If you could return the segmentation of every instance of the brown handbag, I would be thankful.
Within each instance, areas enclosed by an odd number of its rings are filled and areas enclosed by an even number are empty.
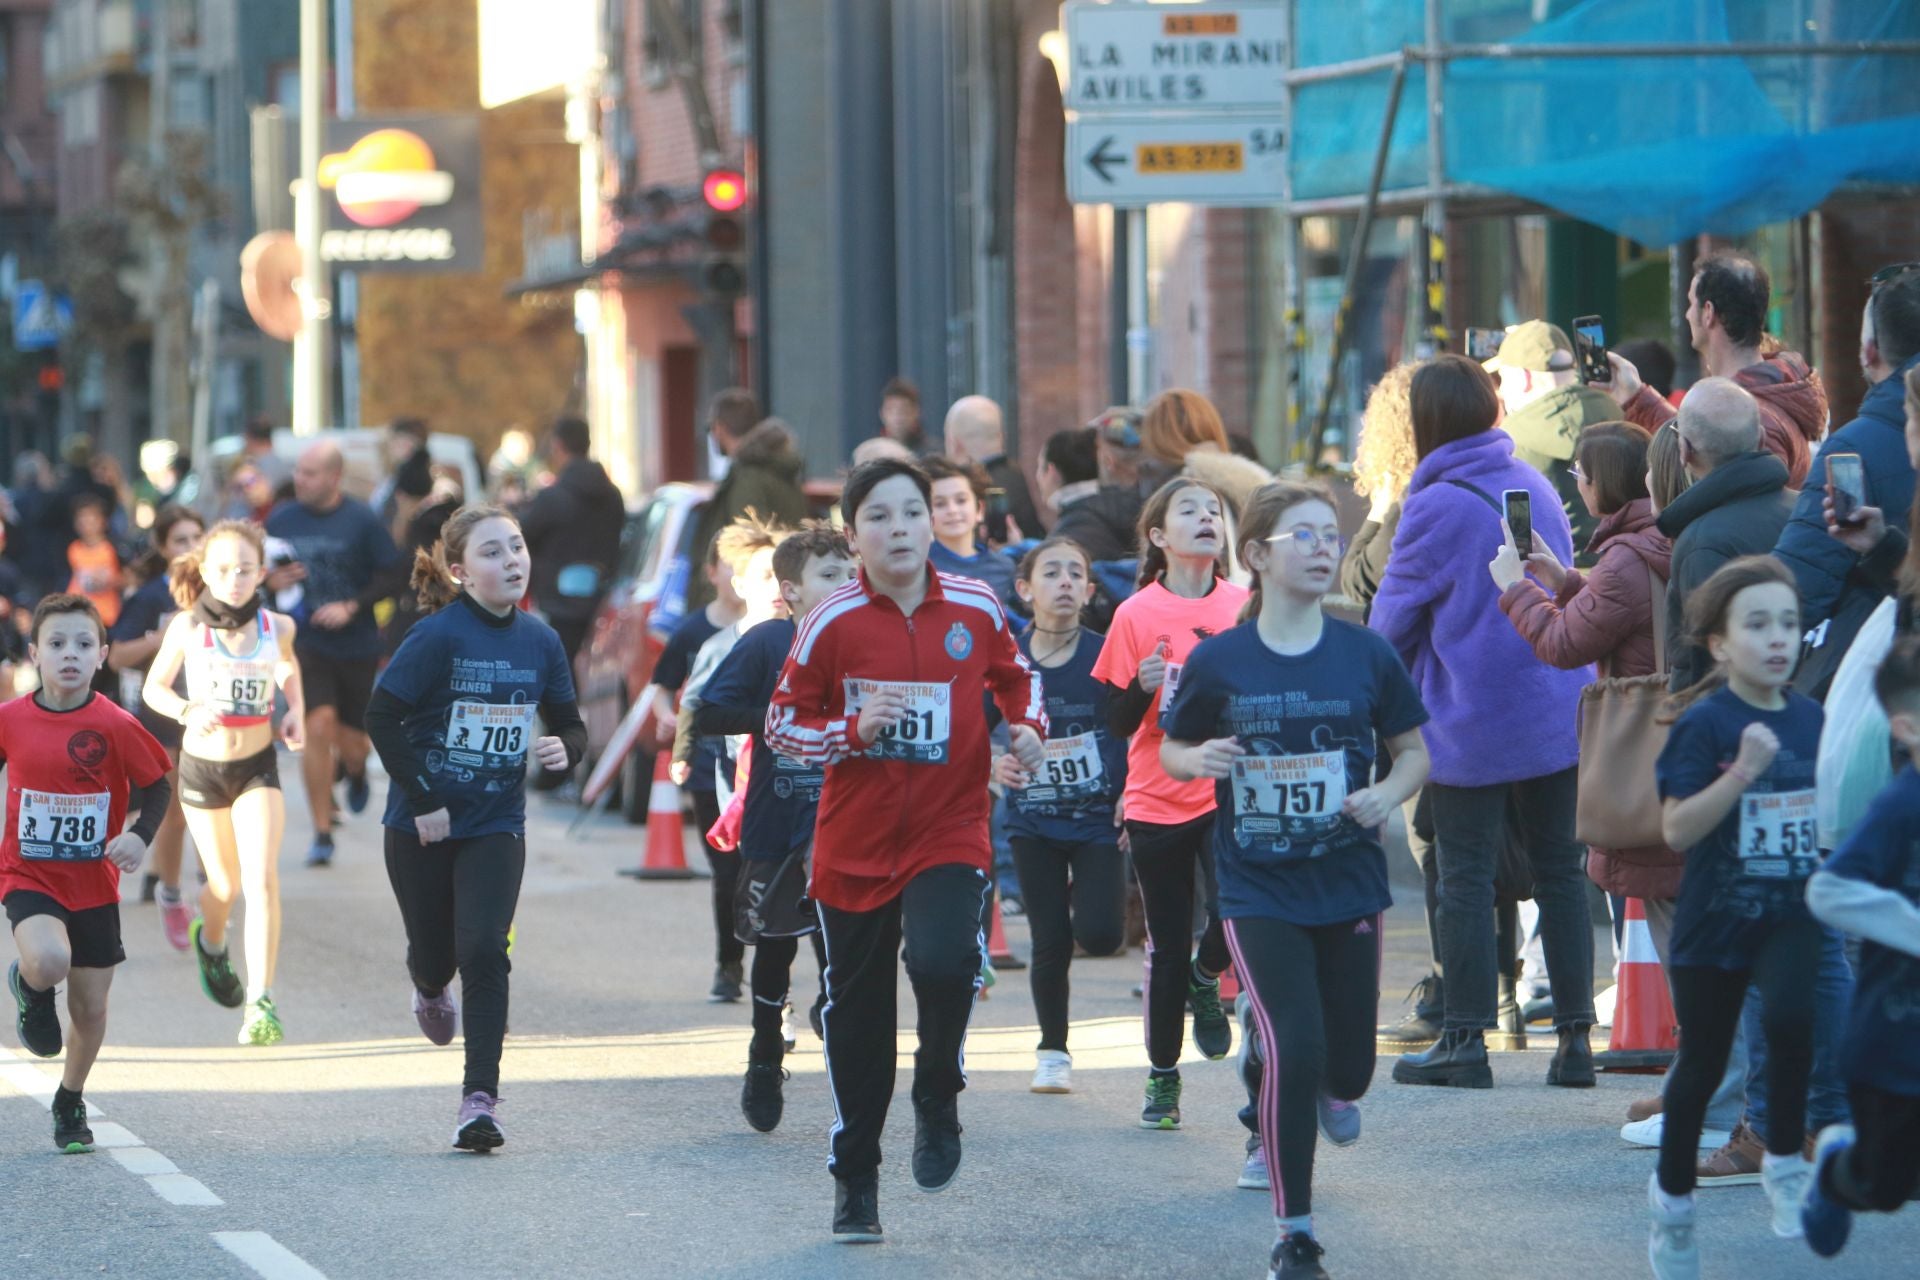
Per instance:
[[[1579,706],[1579,754],[1576,838],[1583,843],[1611,851],[1665,846],[1654,767],[1667,739],[1669,726],[1659,723],[1659,712],[1668,692],[1666,640],[1659,613],[1667,586],[1648,563],[1647,570],[1652,592],[1656,673],[1634,677],[1604,677],[1583,689]]]

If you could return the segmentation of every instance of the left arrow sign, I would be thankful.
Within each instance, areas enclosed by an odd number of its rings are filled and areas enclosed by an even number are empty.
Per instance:
[[[1111,152],[1110,148],[1115,141],[1114,137],[1110,135],[1102,138],[1096,148],[1086,156],[1086,163],[1105,183],[1112,184],[1114,180],[1109,171],[1113,167],[1126,165],[1127,161],[1124,154]]]

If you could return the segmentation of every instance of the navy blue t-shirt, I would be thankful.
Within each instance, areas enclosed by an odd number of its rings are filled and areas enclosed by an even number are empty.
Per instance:
[[[1340,923],[1374,915],[1391,905],[1385,856],[1376,832],[1361,828],[1342,811],[1346,796],[1370,786],[1377,742],[1419,728],[1430,718],[1399,656],[1382,637],[1360,626],[1327,618],[1318,644],[1302,655],[1273,652],[1250,621],[1204,641],[1188,657],[1164,725],[1167,738],[1194,743],[1232,735],[1248,750],[1228,778],[1216,781],[1215,847],[1222,917],[1273,918],[1304,927]]]
[[[750,716],[753,750],[739,846],[740,855],[749,859],[779,859],[811,843],[825,769],[777,754],[766,743],[764,733],[767,710],[796,633],[794,622],[781,618],[760,623],[743,635],[712,674],[700,695],[702,717],[711,712],[728,715],[744,728]]]
[[[1031,663],[1041,675],[1049,724],[1047,769],[1030,786],[1009,793],[1005,825],[1009,834],[1063,844],[1115,844],[1119,834],[1113,822],[1114,806],[1124,791],[1127,767],[1127,742],[1115,739],[1107,727],[1107,703],[1112,689],[1091,674],[1104,644],[1104,636],[1082,628],[1069,661],[1053,668]],[[1030,628],[1018,641],[1021,652],[1032,662],[1035,636]]]
[[[652,682],[671,694],[678,695],[690,675],[694,661],[705,642],[722,629],[709,620],[706,609],[702,608],[687,616],[674,630],[654,668]],[[684,790],[716,792],[716,771],[724,756],[714,738],[702,736],[697,742],[690,760],[690,774]]]
[[[1920,1095],[1920,958],[1864,939],[1842,1051],[1841,1066],[1845,1080],[1911,1097]],[[1920,773],[1910,766],[1901,770],[1875,800],[1866,816],[1823,868],[1827,872],[1892,890],[1920,908]]]
[[[296,651],[338,660],[361,660],[378,657],[383,649],[372,608],[362,607],[343,628],[326,629],[310,625],[311,614],[325,604],[358,599],[375,584],[377,576],[393,567],[401,556],[387,528],[366,504],[345,496],[337,507],[326,513],[315,512],[294,501],[280,504],[266,517],[266,532],[289,543],[306,571],[301,601],[291,614],[297,624]]]
[[[1027,610],[1018,600],[1014,588],[1015,566],[1008,556],[989,547],[979,545],[972,557],[961,557],[936,540],[929,547],[929,561],[936,570],[971,578],[984,583],[991,588],[1004,607],[1023,614]]]
[[[503,627],[482,619],[464,595],[413,626],[375,686],[409,705],[405,730],[435,793],[446,799],[453,839],[524,830],[524,783],[529,753],[537,734],[535,715],[542,702],[558,706],[575,701],[574,686],[561,641],[549,625],[524,611],[514,610]],[[384,824],[411,834],[416,828],[402,787],[390,785]]]
[[[1746,790],[1720,826],[1687,852],[1672,940],[1671,963],[1739,970],[1750,968],[1760,942],[1782,923],[1809,918],[1803,891],[1818,857],[1815,800],[1816,757],[1823,720],[1821,705],[1790,691],[1785,706],[1776,712],[1755,708],[1726,687],[1694,703],[1675,723],[1655,769],[1661,799],[1688,799],[1712,785],[1737,758],[1741,736],[1749,723],[1762,722],[1779,738],[1780,749],[1768,771]]]
[[[161,574],[150,579],[124,600],[119,617],[107,635],[109,643],[137,640],[152,632],[160,631],[163,616],[179,610],[170,594],[167,575]],[[183,727],[173,719],[157,715],[147,708],[143,698],[127,706],[162,745],[170,750],[179,750],[183,741]],[[176,689],[184,695],[185,667],[175,681]],[[143,676],[147,668],[143,666],[138,673]]]

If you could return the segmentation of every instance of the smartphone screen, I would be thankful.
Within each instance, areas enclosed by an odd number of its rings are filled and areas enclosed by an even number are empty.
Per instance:
[[[1601,318],[1597,316],[1577,317],[1573,322],[1573,338],[1581,380],[1587,383],[1606,383],[1611,381],[1611,368],[1607,359],[1604,328]]]
[[[1477,361],[1484,361],[1495,357],[1505,336],[1505,330],[1498,328],[1488,328],[1470,327],[1465,331],[1465,354],[1470,358]]]
[[[1865,492],[1863,463],[1860,455],[1852,453],[1831,454],[1827,460],[1827,481],[1836,523],[1846,526],[1860,523],[1859,510],[1867,505],[1867,496]]]
[[[1503,506],[1508,526],[1520,555],[1524,558],[1531,553],[1533,534],[1531,523],[1530,494],[1527,490],[1512,489],[1503,491]]]
[[[1008,541],[1009,504],[1006,489],[999,487],[990,487],[987,491],[984,521],[989,541],[1002,544]]]

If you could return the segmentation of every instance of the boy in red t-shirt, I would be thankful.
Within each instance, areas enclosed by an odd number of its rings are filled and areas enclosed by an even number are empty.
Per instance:
[[[52,1105],[54,1144],[70,1154],[92,1149],[82,1088],[103,1042],[112,968],[126,958],[120,938],[119,875],[138,870],[169,803],[169,760],[163,748],[133,717],[90,688],[105,654],[105,629],[96,608],[82,595],[59,594],[44,598],[33,613],[30,655],[40,675],[41,691],[0,705],[0,765],[7,769],[5,826],[0,838],[0,893],[21,959],[8,967],[7,985],[17,1005],[16,1030],[22,1045],[41,1058],[57,1056],[63,1045],[55,1003],[56,987],[65,978],[72,1034],[62,1079]],[[127,826],[130,809],[140,816]]]

